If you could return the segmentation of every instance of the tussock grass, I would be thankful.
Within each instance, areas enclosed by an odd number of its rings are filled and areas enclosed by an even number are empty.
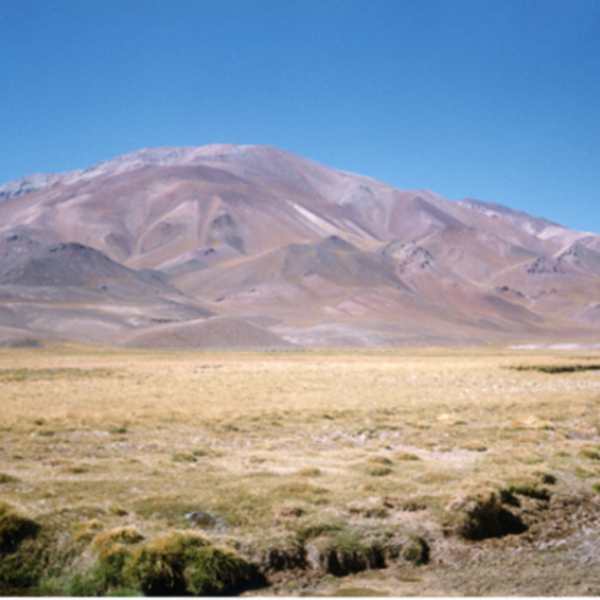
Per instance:
[[[135,591],[137,582],[130,572],[129,565],[132,558],[132,550],[122,544],[113,544],[100,547],[95,561],[89,572],[85,574],[78,573],[68,580],[66,586],[66,593],[71,596],[129,595],[124,590]]]
[[[346,529],[345,524],[337,519],[336,521],[305,524],[298,527],[296,534],[299,542],[303,544],[309,540],[323,536],[337,536],[338,534]]]
[[[192,453],[178,452],[173,454],[171,460],[174,462],[184,462],[193,463],[197,462],[197,458]]]
[[[94,561],[87,571],[74,574],[63,587],[68,595],[85,596],[110,595],[149,595],[153,596],[192,595],[226,595],[234,594],[252,585],[262,584],[263,580],[253,567],[233,551],[214,546],[206,538],[191,532],[174,532],[156,537],[152,542],[140,545],[141,537],[135,530],[120,529],[106,532],[96,537],[92,546],[96,553]]]
[[[116,435],[121,434],[126,434],[128,430],[128,428],[127,424],[118,425],[114,425],[110,424],[112,425],[108,425],[107,430],[110,433]]]
[[[330,490],[321,486],[317,486],[300,481],[293,481],[288,483],[279,485],[275,490],[278,495],[285,498],[292,498],[312,500],[317,497],[331,493]]]
[[[231,551],[212,546],[203,537],[188,533],[184,534],[177,533],[157,538],[150,544],[141,548],[132,556],[129,568],[131,574],[139,583],[141,591],[147,595],[183,595],[187,593],[198,595],[232,594],[241,589],[255,577],[256,573],[248,563]]]
[[[105,546],[116,544],[118,543],[127,545],[136,544],[144,540],[144,538],[140,532],[134,527],[128,526],[105,531],[94,537],[91,548],[97,551]]]
[[[454,495],[447,506],[446,525],[448,529],[469,540],[479,540],[492,537],[500,537],[508,534],[523,533],[527,528],[518,516],[512,513],[504,504],[515,505],[516,501],[513,494],[513,489],[501,494],[492,488],[483,486],[478,492]]]
[[[430,550],[429,546],[424,539],[413,534],[410,538],[410,543],[403,549],[403,557],[409,562],[416,566],[427,564],[429,562]]]
[[[156,495],[137,500],[133,505],[135,511],[138,516],[144,519],[154,520],[158,519],[169,526],[174,527],[184,527],[189,525],[184,516],[199,509],[198,502],[181,498],[181,496],[172,497]]]
[[[418,455],[408,452],[398,452],[393,455],[394,460],[399,461],[417,461],[422,460]]]
[[[178,529],[192,532],[203,526],[185,516],[201,510],[215,517],[215,525],[205,530],[212,544],[197,547],[218,562],[230,551],[208,551],[236,541],[241,559],[249,558],[239,548],[285,548],[301,528],[330,522],[342,528],[309,539],[327,558],[332,539],[349,539],[367,566],[366,551],[386,542],[386,535],[404,536],[418,520],[430,531],[460,531],[459,523],[471,521],[471,531],[506,531],[507,512],[548,495],[590,491],[600,478],[599,451],[600,380],[594,370],[555,371],[553,375],[532,367],[600,364],[600,356],[543,352],[528,353],[496,349],[417,349],[267,353],[189,352],[162,353],[58,347],[16,353],[1,349],[0,392],[2,396],[0,474],[1,493],[10,506],[26,505],[35,519],[52,514],[48,527],[68,533],[75,553],[64,570],[82,593],[140,592],[140,578],[127,579],[134,558],[150,572],[138,552],[143,548],[158,558],[165,554],[153,543],[158,533]],[[452,496],[474,498],[491,491],[498,501],[489,511],[445,510]],[[92,541],[126,526],[135,528],[145,539],[132,545],[123,539]],[[184,573],[184,583],[160,583],[166,589],[193,585]],[[98,529],[75,525],[97,519]],[[17,548],[18,553],[36,538],[26,538]],[[335,554],[338,561],[350,561],[349,554]],[[94,563],[105,573],[92,577]]]
[[[109,377],[115,374],[111,371],[101,369],[94,369],[88,370],[76,368],[60,368],[48,369],[20,368],[18,369],[0,369],[0,382],[46,381],[60,379],[70,379],[79,378],[88,379],[98,377]]]
[[[600,364],[557,364],[553,365],[522,365],[511,367],[510,368],[519,371],[536,371],[548,374],[558,374],[600,370]]]
[[[541,486],[539,482],[534,479],[522,479],[511,482],[507,488],[509,493],[546,501],[550,499],[551,494],[548,488]]]
[[[593,460],[600,460],[600,453],[596,450],[587,448],[580,450],[580,455],[581,457]]]
[[[29,537],[34,537],[37,533],[39,529],[39,525],[33,520],[23,515],[20,510],[8,503],[0,501],[0,554],[14,552],[22,541]]]
[[[306,469],[299,470],[298,475],[305,477],[319,477],[322,475],[322,471],[318,468],[306,468]]]
[[[363,469],[364,473],[371,476],[379,477],[388,475],[392,473],[392,469],[390,467],[384,466],[378,463],[369,462]]]
[[[596,477],[600,474],[596,471],[591,471],[583,468],[577,465],[574,469],[574,474],[578,477],[582,479],[587,479],[591,478]]]

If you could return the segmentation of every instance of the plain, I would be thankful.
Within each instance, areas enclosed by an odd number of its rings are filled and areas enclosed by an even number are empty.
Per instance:
[[[600,352],[592,350],[543,350],[474,347],[266,352],[193,352],[120,350],[62,345],[46,349],[0,349],[0,539],[4,568],[0,568],[0,585],[10,592],[31,587],[41,593],[240,593],[260,595],[318,593],[439,594],[600,593],[597,571],[597,541],[583,560],[579,555],[586,527],[598,537],[600,474]],[[182,573],[152,589],[139,565],[172,545],[179,535],[240,561],[242,575],[215,575],[214,588],[201,588],[186,564],[188,550],[178,550]],[[512,562],[516,552],[532,552],[544,565],[537,570]],[[9,515],[18,515],[25,527],[8,537]],[[578,510],[587,525],[572,521]],[[567,567],[571,551],[577,568]]]

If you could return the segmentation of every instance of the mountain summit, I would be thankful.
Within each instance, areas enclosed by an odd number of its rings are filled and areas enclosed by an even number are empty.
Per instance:
[[[600,333],[600,235],[578,232],[500,205],[471,200],[452,202],[428,191],[403,191],[370,178],[335,170],[287,152],[264,146],[211,145],[199,148],[162,148],[142,150],[71,173],[28,176],[0,187],[0,343],[14,344],[21,338],[59,339],[130,345],[143,338],[145,347],[172,338],[174,345],[207,347],[202,332],[209,331],[220,347],[246,347],[234,340],[237,332],[252,347],[330,346],[373,346],[398,344],[592,340]],[[199,319],[211,320],[210,327],[199,327]],[[196,333],[183,335],[187,323]],[[169,327],[178,334],[165,335]]]

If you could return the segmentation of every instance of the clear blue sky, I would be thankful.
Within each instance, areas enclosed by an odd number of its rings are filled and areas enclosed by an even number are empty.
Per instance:
[[[36,172],[60,172],[84,167],[144,147],[216,143],[265,144],[276,146],[340,169],[368,175],[404,189],[426,188],[453,200],[468,197],[507,205],[578,229],[600,231],[600,0],[0,0],[0,183]]]

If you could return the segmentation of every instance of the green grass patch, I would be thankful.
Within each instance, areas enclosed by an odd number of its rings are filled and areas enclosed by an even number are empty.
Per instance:
[[[122,424],[124,425],[109,425],[107,428],[108,433],[115,435],[120,434],[126,434],[128,430],[127,424]]]
[[[0,369],[0,382],[14,382],[37,381],[43,381],[61,379],[76,379],[99,378],[97,377],[105,378],[114,375],[114,371],[103,369],[88,369],[68,368],[46,369],[31,369],[24,368],[20,369]]]
[[[590,449],[584,449],[579,452],[581,457],[593,460],[600,460],[600,454],[598,451]]]
[[[398,461],[417,461],[422,460],[420,457],[415,454],[413,454],[409,452],[398,452],[393,455],[394,459]]]
[[[600,370],[600,364],[576,364],[566,365],[523,365],[508,367],[509,368],[518,371],[536,371],[549,374],[555,374],[579,372]]]
[[[587,479],[592,478],[597,476],[597,473],[583,468],[578,466],[574,468],[574,471],[575,475],[581,479]]]
[[[363,470],[365,474],[372,476],[379,477],[386,476],[392,473],[392,469],[389,467],[380,465],[376,463],[370,463],[365,466]]]
[[[299,527],[296,532],[297,539],[302,544],[306,543],[309,540],[323,536],[329,536],[337,534],[345,529],[345,525],[337,522],[327,522],[325,523],[320,523],[306,524]]]
[[[278,496],[282,496],[287,499],[288,498],[309,499],[315,496],[319,496],[330,493],[328,489],[320,486],[316,486],[303,482],[290,482],[277,486],[275,491]]]
[[[316,468],[306,468],[306,469],[299,470],[298,475],[305,477],[319,477],[322,475],[322,471],[320,469]]]
[[[545,501],[549,500],[551,495],[548,489],[541,487],[538,481],[525,479],[523,480],[514,482],[508,486],[507,491],[512,494],[520,495],[531,498]]]
[[[184,516],[199,509],[198,502],[193,502],[176,497],[170,497],[152,496],[141,499],[134,504],[135,511],[139,517],[146,519],[153,519],[157,518],[166,522],[169,526],[183,528],[189,527],[189,523]]]
[[[94,563],[87,574],[76,574],[67,582],[66,593],[71,596],[92,596],[111,595],[123,589],[137,588],[137,582],[129,567],[133,555],[131,549],[119,544],[101,547]]]
[[[197,458],[191,453],[176,452],[172,456],[172,462],[182,462],[193,463],[197,462]]]
[[[18,482],[19,478],[16,477],[8,474],[2,473],[0,473],[0,484],[13,483]]]

